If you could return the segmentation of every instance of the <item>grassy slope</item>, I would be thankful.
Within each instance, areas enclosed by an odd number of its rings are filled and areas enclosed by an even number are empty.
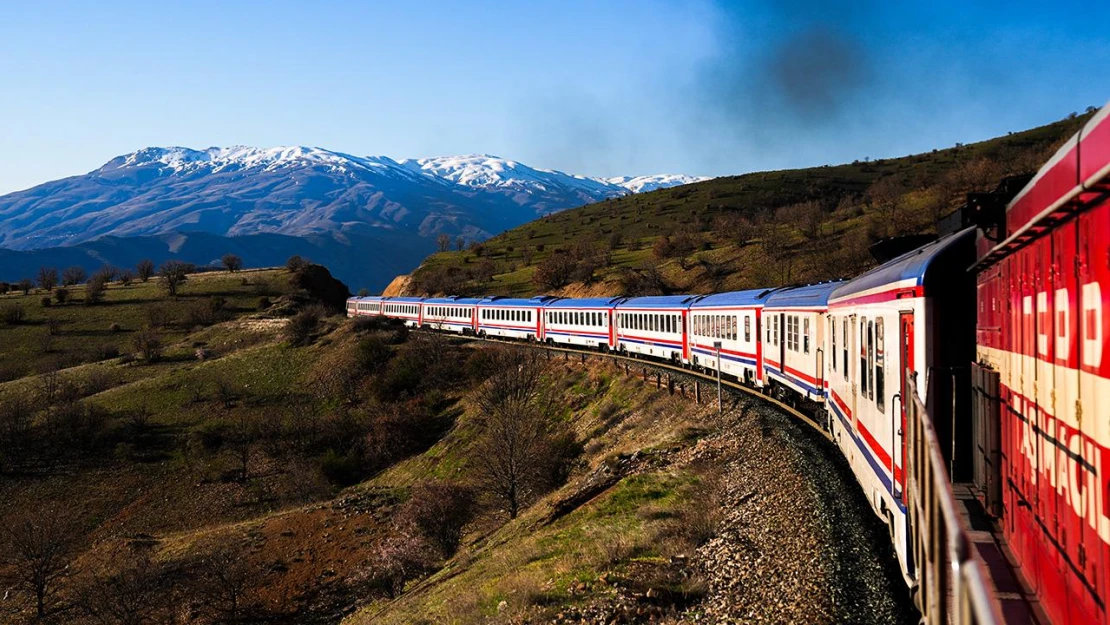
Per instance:
[[[463,550],[431,577],[412,584],[398,600],[372,602],[343,622],[349,625],[368,623],[473,623],[493,616],[502,621],[517,619],[549,619],[567,607],[583,605],[614,590],[598,579],[604,574],[613,578],[634,577],[666,563],[671,555],[691,553],[695,546],[673,533],[675,524],[696,498],[705,470],[650,461],[582,506],[559,518],[552,519],[553,504],[578,491],[588,479],[638,452],[646,458],[695,443],[704,425],[705,409],[634,379],[621,376],[615,367],[578,367],[557,373],[568,405],[566,415],[580,439],[589,441],[580,468],[568,484],[524,511],[519,518],[500,526],[497,517],[480,519],[467,537]],[[465,455],[474,435],[469,414],[439,443],[421,455],[398,464],[359,488],[368,489],[401,489],[428,477],[449,478],[465,473]]]
[[[443,290],[471,294],[530,295],[544,290],[532,280],[536,266],[548,256],[584,243],[612,247],[611,265],[596,272],[589,285],[570,285],[563,294],[618,294],[626,289],[618,280],[622,269],[655,265],[673,289],[693,292],[832,278],[867,266],[866,245],[882,236],[932,231],[935,215],[958,205],[967,191],[992,189],[1002,175],[1032,173],[1062,139],[1077,131],[1087,115],[978,143],[899,158],[805,169],[762,172],[729,177],[597,203],[540,219],[492,238],[475,251],[432,254],[414,273],[409,293]],[[774,250],[762,249],[766,231],[762,230],[744,245],[717,231],[720,218],[740,213],[757,222],[779,221]],[[661,236],[685,229],[695,232],[702,250],[684,259],[656,258],[650,248]],[[805,237],[789,215],[775,214],[775,209],[809,201],[819,201],[824,215],[819,237]],[[896,220],[869,201],[868,190],[882,178],[901,196]],[[786,273],[766,270],[770,260],[791,254],[797,262]],[[471,272],[485,260],[492,261],[493,280],[470,279]],[[616,234],[622,240],[616,245],[606,245]]]

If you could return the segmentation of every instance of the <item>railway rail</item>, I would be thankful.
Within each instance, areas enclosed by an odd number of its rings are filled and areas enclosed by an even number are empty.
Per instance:
[[[961,625],[990,625],[1003,622],[998,606],[991,596],[985,566],[973,555],[966,525],[956,511],[958,505],[940,448],[935,428],[911,376],[906,389],[908,410],[907,497],[912,537],[911,542],[914,558],[921,571],[920,583],[912,589],[924,623],[941,623]],[[711,372],[615,353],[529,342],[510,341],[472,335],[462,335],[464,341],[525,347],[587,358],[603,358],[635,366],[645,372],[652,369],[715,383],[772,405],[807,425],[831,443],[836,444],[827,426],[805,411],[733,379],[719,377],[719,372]]]

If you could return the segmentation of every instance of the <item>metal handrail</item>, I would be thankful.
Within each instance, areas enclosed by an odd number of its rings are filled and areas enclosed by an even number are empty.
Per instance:
[[[920,398],[912,372],[907,372],[907,397],[903,397],[907,416],[906,500],[913,559],[918,586],[916,598],[924,623],[992,625],[1001,622],[998,607],[987,591],[981,563],[972,556],[967,530],[956,510],[957,504],[932,420]]]

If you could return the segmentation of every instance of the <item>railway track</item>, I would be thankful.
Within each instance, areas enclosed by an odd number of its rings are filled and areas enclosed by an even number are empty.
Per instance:
[[[644,369],[654,369],[714,384],[719,381],[715,372],[705,372],[681,366],[619,354],[614,352],[604,352],[532,342],[525,342],[496,339],[471,335],[463,335],[458,338],[468,342],[478,342],[541,349],[551,352],[623,362]],[[822,422],[813,416],[798,408],[737,381],[721,376],[720,381],[723,388],[739,392],[773,406],[807,425],[827,440],[833,442],[831,435]]]

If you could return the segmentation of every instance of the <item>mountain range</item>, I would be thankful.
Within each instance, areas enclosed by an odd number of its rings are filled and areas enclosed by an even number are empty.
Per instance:
[[[312,147],[257,148],[240,146],[199,150],[180,147],[153,147],[120,156],[87,174],[65,178],[0,197],[0,249],[0,280],[30,276],[40,264],[62,264],[49,259],[62,258],[93,268],[105,264],[130,265],[123,252],[140,248],[160,261],[172,257],[200,264],[212,263],[226,250],[240,250],[248,266],[272,264],[295,252],[333,259],[335,273],[350,285],[380,288],[396,273],[408,271],[433,249],[439,234],[474,242],[549,213],[625,195],[699,181],[704,178],[681,175],[592,178],[532,167],[488,154],[397,160],[382,156],[363,157]]]

